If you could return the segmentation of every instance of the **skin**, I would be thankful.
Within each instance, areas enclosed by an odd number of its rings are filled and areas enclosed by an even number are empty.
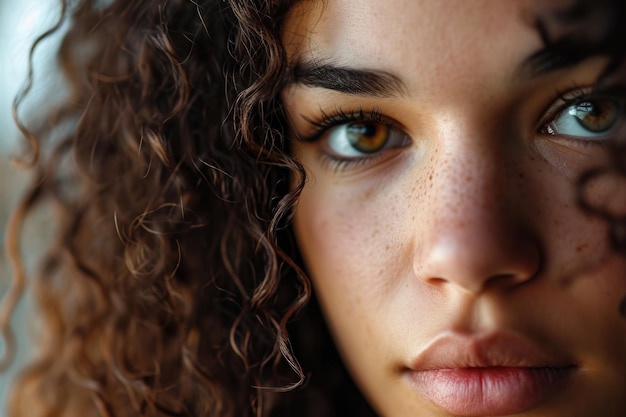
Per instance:
[[[341,127],[329,128],[314,141],[293,141],[294,153],[308,170],[309,178],[295,213],[294,230],[332,334],[354,379],[381,416],[391,417],[452,415],[417,392],[404,374],[411,361],[439,336],[452,333],[472,337],[495,332],[514,332],[555,353],[577,369],[563,388],[517,416],[626,416],[626,322],[617,309],[626,291],[625,261],[609,248],[606,223],[580,211],[575,201],[575,179],[582,173],[607,161],[602,141],[546,132],[545,125],[558,116],[560,92],[593,86],[605,62],[599,58],[586,60],[579,65],[534,76],[521,74],[519,66],[543,44],[527,18],[546,5],[546,1],[452,0],[332,0],[299,2],[287,18],[284,40],[292,63],[309,60],[344,67],[388,72],[402,81],[402,88],[384,96],[345,93],[295,81],[282,94],[295,137],[313,136],[315,129],[307,120],[318,121],[340,109],[344,113],[377,111],[399,128],[408,140],[347,164],[328,161],[328,138]],[[593,198],[604,201],[610,194],[614,205],[622,198],[620,189],[600,180],[593,187]]]

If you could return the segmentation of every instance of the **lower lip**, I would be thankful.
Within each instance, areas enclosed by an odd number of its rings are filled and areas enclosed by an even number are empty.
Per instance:
[[[536,368],[514,367],[489,367],[481,368],[442,369],[419,371],[410,371],[409,378],[422,396],[450,414],[461,416],[473,416],[480,415],[501,416],[523,412],[535,406],[562,387],[570,376],[574,368]]]

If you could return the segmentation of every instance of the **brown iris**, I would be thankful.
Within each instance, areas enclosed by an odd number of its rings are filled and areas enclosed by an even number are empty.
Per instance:
[[[607,99],[601,99],[597,100],[580,102],[569,109],[569,114],[576,117],[578,123],[584,128],[591,132],[600,133],[607,131],[613,126],[619,116],[619,105],[615,100]]]
[[[389,138],[391,133],[391,128],[383,124],[372,122],[355,122],[347,125],[346,130],[347,137],[352,147],[358,151],[364,153],[373,153],[382,150]]]

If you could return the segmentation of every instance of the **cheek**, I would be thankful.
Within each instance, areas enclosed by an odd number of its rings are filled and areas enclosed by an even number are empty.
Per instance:
[[[396,228],[397,208],[389,194],[380,191],[371,193],[366,190],[339,190],[321,179],[306,188],[302,193],[294,218],[295,231],[300,249],[330,330],[346,364],[357,382],[388,379],[388,369],[377,366],[362,366],[369,363],[388,361],[393,347],[387,343],[394,339],[394,330],[390,326],[388,306],[397,299],[402,280],[408,274],[406,260],[411,257],[402,256],[403,251]]]
[[[326,184],[318,182],[303,191],[295,215],[295,231],[301,251],[318,292],[324,300],[339,298],[340,305],[357,302],[365,297],[371,302],[384,298],[393,285],[393,280],[389,280],[389,261],[398,257],[398,245],[394,241],[393,220],[396,216],[393,202],[388,201],[384,193],[373,194],[336,190]]]
[[[404,213],[407,209],[407,198],[402,196],[402,186],[387,175],[371,175],[378,181],[360,181],[349,184],[339,183],[329,175],[316,175],[304,189],[295,213],[294,226],[300,249],[331,330],[335,335],[338,343],[353,343],[346,334],[346,329],[351,332],[361,332],[360,337],[365,337],[368,332],[377,332],[379,340],[383,340],[390,330],[384,323],[389,313],[388,306],[402,294],[404,285],[412,274],[411,240],[405,231],[408,226]]]

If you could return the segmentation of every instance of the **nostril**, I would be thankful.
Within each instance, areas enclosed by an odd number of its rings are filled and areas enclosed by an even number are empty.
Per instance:
[[[529,281],[529,277],[524,276],[520,274],[510,273],[504,273],[502,274],[498,274],[493,276],[487,280],[484,285],[484,290],[495,289],[503,289],[507,287],[515,287]]]
[[[495,275],[483,281],[482,285],[478,285],[474,288],[470,288],[468,284],[465,285],[471,292],[483,292],[493,290],[503,290],[509,287],[513,288],[523,284],[529,280],[521,275],[512,273],[508,274],[504,273],[502,274]],[[451,283],[451,280],[438,277],[431,277],[426,280],[428,284],[434,287],[443,287],[443,286]]]
[[[442,286],[448,282],[446,279],[437,277],[432,277],[427,280],[430,285],[437,286],[437,287]]]

